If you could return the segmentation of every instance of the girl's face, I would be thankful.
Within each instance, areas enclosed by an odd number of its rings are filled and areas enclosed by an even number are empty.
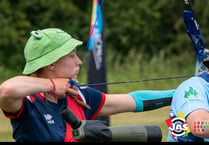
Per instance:
[[[59,59],[55,64],[55,76],[59,78],[59,77],[66,78],[77,79],[77,75],[79,74],[80,66],[81,64],[82,66],[82,62],[78,56],[77,55],[76,50],[75,48],[72,52],[65,56]]]

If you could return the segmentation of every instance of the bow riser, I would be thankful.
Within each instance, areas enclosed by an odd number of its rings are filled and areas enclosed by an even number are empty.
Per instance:
[[[207,71],[209,69],[203,64],[204,58],[205,60],[208,56],[204,53],[205,46],[204,42],[203,37],[200,31],[199,25],[196,20],[194,11],[193,11],[190,0],[184,0],[185,8],[183,15],[184,20],[186,27],[186,29],[187,33],[192,41],[192,43],[196,53],[196,60],[195,75],[196,75],[203,71]]]

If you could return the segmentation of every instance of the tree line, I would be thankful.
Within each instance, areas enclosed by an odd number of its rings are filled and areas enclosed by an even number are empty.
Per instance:
[[[121,63],[123,63],[123,59],[132,49],[139,53],[143,53],[145,57],[151,57],[163,51],[166,57],[173,55],[183,55],[182,51],[194,52],[191,41],[186,32],[183,17],[183,13],[184,7],[183,0],[132,0],[128,1],[122,0],[103,0],[104,32],[105,49],[112,53],[117,58],[120,54]],[[28,0],[0,0],[0,66],[3,67],[15,70],[22,70],[25,64],[23,51],[26,42],[29,37],[32,30],[54,27],[60,28],[66,31],[76,38],[82,40],[84,44],[79,51],[83,52],[87,51],[86,45],[88,42],[92,9],[92,0]],[[193,7],[207,48],[209,40],[209,31],[208,27],[209,21],[209,0],[192,0]]]

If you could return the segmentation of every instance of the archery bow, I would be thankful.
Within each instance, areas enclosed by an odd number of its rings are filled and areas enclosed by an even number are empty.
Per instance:
[[[97,86],[106,85],[117,84],[132,83],[136,82],[140,83],[141,82],[154,81],[167,80],[172,79],[187,78],[194,76],[192,75],[185,75],[181,76],[174,76],[170,77],[154,78],[147,79],[135,80],[131,80],[123,81],[113,82],[97,83],[92,83],[88,84],[87,82],[87,84],[83,83],[79,83],[74,81],[71,79],[70,78],[69,82],[71,86],[82,87],[88,87]]]
[[[194,49],[195,49],[196,54],[196,58],[195,75],[203,71],[207,71],[209,69],[205,66],[209,66],[209,61],[206,60],[207,56],[208,51],[205,48],[204,40],[199,28],[199,24],[197,23],[194,11],[192,7],[191,2],[190,0],[184,0],[184,5],[185,7],[183,15],[184,21],[186,25],[186,30],[188,34],[192,41]],[[205,52],[206,50],[207,52]]]

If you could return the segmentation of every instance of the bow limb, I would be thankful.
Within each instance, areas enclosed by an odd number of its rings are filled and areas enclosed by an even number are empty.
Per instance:
[[[195,49],[196,54],[196,58],[195,75],[196,75],[203,71],[208,71],[208,68],[204,65],[203,61],[208,57],[204,52],[205,52],[205,46],[204,42],[203,37],[200,31],[199,25],[196,20],[195,14],[191,4],[191,1],[189,0],[184,0],[184,5],[185,7],[183,15],[184,20],[186,27],[187,34],[188,34],[192,41],[194,49]]]

